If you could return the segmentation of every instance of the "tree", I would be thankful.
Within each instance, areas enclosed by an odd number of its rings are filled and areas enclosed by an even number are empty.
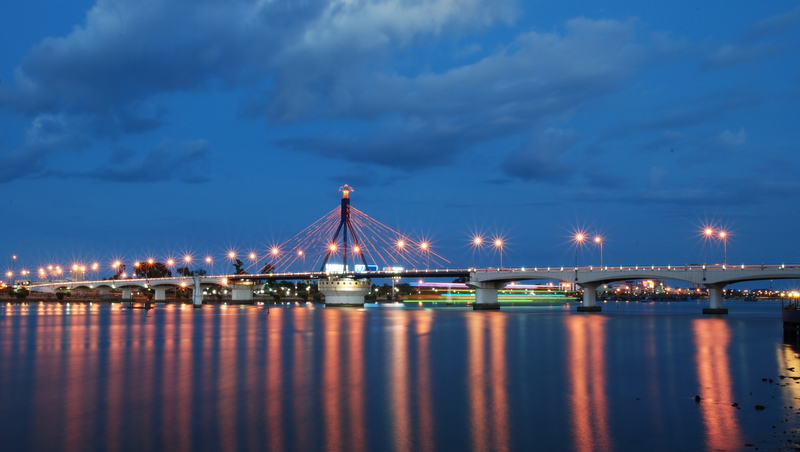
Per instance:
[[[171,277],[172,273],[166,265],[160,262],[149,263],[147,262],[142,262],[138,268],[136,273],[142,278],[154,278]]]
[[[247,274],[247,272],[243,269],[243,265],[244,265],[242,261],[238,259],[237,258],[233,264],[233,266],[235,270],[234,274]]]
[[[275,266],[270,263],[266,263],[262,270],[261,269],[260,274],[267,274],[272,272]]]
[[[177,268],[176,271],[177,273],[183,276],[192,276],[193,274],[193,272],[187,267],[179,267],[181,268]]]

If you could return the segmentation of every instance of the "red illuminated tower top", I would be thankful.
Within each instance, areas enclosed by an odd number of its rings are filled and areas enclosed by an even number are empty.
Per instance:
[[[347,184],[343,185],[345,186],[340,187],[340,189],[339,190],[343,192],[343,199],[345,199],[349,198],[349,192],[354,191],[354,189]]]

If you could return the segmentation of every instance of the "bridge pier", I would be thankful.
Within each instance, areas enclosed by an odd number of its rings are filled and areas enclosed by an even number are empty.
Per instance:
[[[254,281],[236,281],[231,283],[231,298],[232,302],[236,302],[240,303],[245,302],[252,302],[254,293],[255,285]]]
[[[578,312],[599,312],[602,310],[601,307],[596,305],[596,290],[600,285],[600,283],[577,283],[584,289],[582,305],[578,306],[577,309]]]
[[[508,283],[504,281],[485,281],[481,282],[466,282],[467,285],[475,289],[475,302],[473,305],[473,310],[499,310],[500,308],[498,297],[498,290],[503,288]]]
[[[133,298],[133,288],[129,287],[125,287],[123,288],[122,289],[122,300],[131,301]]]
[[[193,296],[192,297],[193,302],[193,306],[198,307],[202,306],[203,302],[203,295],[201,285],[201,276],[192,276],[194,284]]]
[[[167,288],[162,286],[156,286],[152,288],[154,288],[155,292],[154,300],[157,301],[166,301],[166,294]]]
[[[715,284],[705,284],[709,294],[709,308],[704,308],[702,312],[705,314],[728,314],[728,309],[722,307],[723,295],[723,290],[726,284],[722,283]]]

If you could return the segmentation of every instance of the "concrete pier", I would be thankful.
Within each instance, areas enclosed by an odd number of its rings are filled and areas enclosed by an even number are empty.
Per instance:
[[[325,306],[348,307],[362,307],[364,304],[364,298],[369,292],[371,288],[371,281],[368,279],[357,279],[349,277],[332,277],[326,280],[320,279],[318,283],[319,290],[325,297]]]
[[[602,310],[601,306],[596,305],[596,290],[600,285],[600,283],[578,283],[584,289],[582,305],[578,306],[577,309],[578,312],[599,312]]]

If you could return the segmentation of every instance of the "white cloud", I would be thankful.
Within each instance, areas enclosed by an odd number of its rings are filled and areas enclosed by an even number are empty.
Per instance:
[[[746,142],[746,133],[743,127],[737,132],[733,132],[729,130],[726,130],[719,134],[718,137],[719,142],[727,146],[732,147],[738,147],[744,145]]]

